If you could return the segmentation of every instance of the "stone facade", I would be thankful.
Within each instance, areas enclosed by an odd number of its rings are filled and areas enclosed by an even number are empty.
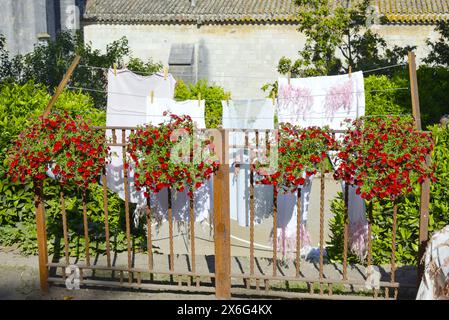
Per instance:
[[[38,43],[40,37],[46,34],[52,39],[62,30],[75,30],[75,28],[80,26],[80,16],[82,16],[85,0],[0,0],[0,11],[2,14],[0,21],[0,33],[6,37],[7,43],[7,48],[12,55],[19,54],[24,54],[32,51],[35,44]]]
[[[204,79],[222,86],[232,93],[233,98],[260,98],[266,95],[261,89],[264,84],[275,81],[279,75],[276,70],[279,59],[284,56],[294,58],[298,56],[298,52],[304,45],[305,39],[297,30],[297,26],[286,24],[262,24],[258,25],[244,24],[211,24],[198,26],[194,24],[121,24],[89,23],[84,26],[85,41],[90,41],[95,49],[105,50],[107,44],[124,36],[128,38],[133,55],[143,59],[151,58],[168,65],[171,48],[173,44],[194,44],[197,61],[197,79]],[[377,32],[385,38],[389,44],[406,45],[418,45],[417,54],[418,61],[427,55],[427,49],[425,43],[427,38],[435,39],[437,36],[432,25],[384,25],[377,27]]]

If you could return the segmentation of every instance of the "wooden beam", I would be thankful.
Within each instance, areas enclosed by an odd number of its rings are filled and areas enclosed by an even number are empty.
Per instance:
[[[221,141],[216,142],[216,151],[220,158],[220,168],[213,178],[214,206],[214,231],[215,253],[215,290],[217,299],[230,299],[231,295],[230,291],[231,287],[231,281],[230,277],[231,271],[230,229],[229,182],[229,167],[226,155],[229,150],[229,140],[228,136],[229,132],[220,128]]]
[[[417,130],[422,130],[421,121],[420,107],[419,98],[418,85],[416,67],[416,57],[413,51],[408,51],[409,72],[410,80],[411,98],[412,104],[413,116],[415,120],[415,125]]]
[[[49,114],[52,108],[67,84],[79,62],[81,57],[77,54],[72,62],[72,63],[59,84],[55,92],[47,106],[43,114],[43,118],[46,118]]]
[[[37,232],[38,254],[39,273],[40,279],[40,285],[41,293],[44,295],[48,293],[48,270],[47,265],[48,261],[47,244],[46,226],[45,219],[45,214],[43,200],[43,191],[42,189],[43,185],[41,181],[35,183],[35,200],[36,218]]]
[[[419,287],[425,268],[423,258],[427,246],[428,240],[429,211],[430,199],[430,179],[426,179],[421,186],[420,213],[419,228],[419,237],[418,260],[418,272],[417,281]],[[413,116],[415,120],[415,126],[417,130],[421,131],[422,129],[420,108],[416,64],[416,55],[410,50],[408,54],[411,96],[413,113]],[[431,162],[430,156],[426,158],[426,164],[430,166]]]

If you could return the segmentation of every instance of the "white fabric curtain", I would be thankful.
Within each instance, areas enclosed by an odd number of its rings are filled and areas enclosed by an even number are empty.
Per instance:
[[[144,125],[147,121],[147,100],[151,91],[155,91],[155,96],[169,98],[173,98],[176,81],[170,73],[165,81],[163,74],[157,74],[149,76],[140,76],[126,69],[118,70],[116,76],[113,69],[109,69],[108,73],[106,126],[134,127],[138,125]],[[124,184],[123,155],[121,146],[111,146],[111,161],[106,167],[106,175],[108,188],[118,194],[121,199],[125,200]],[[130,187],[129,189],[130,193],[129,201],[141,205],[146,205],[146,201],[142,192],[136,192],[134,184],[134,177],[133,170],[129,170],[128,174]],[[117,143],[122,143],[122,131],[116,130]],[[112,130],[106,130],[106,139],[112,139]],[[127,130],[125,140],[130,135]]]
[[[147,123],[157,125],[169,119],[169,115],[164,116],[163,113],[166,111],[179,116],[187,115],[191,117],[198,129],[206,129],[205,118],[205,100],[196,100],[176,101],[172,99],[162,98],[155,98],[152,102],[149,97],[147,100]],[[201,222],[210,218],[212,213],[213,193],[213,178],[212,177],[204,182],[202,186],[194,191],[194,210],[195,220]],[[172,191],[172,210],[174,219],[178,221],[189,221],[190,216],[188,192],[187,187],[182,193],[175,190]],[[164,189],[157,195],[151,194],[151,202],[157,204],[157,213],[163,217],[167,217],[168,213],[168,190]]]
[[[289,79],[279,78],[278,83],[279,87],[278,102],[278,116],[279,122],[287,122],[304,127],[316,126],[321,127],[327,126],[331,129],[344,129],[344,119],[355,120],[365,114],[365,103],[364,80],[362,72],[354,72],[351,76],[347,75],[327,76]],[[348,216],[350,223],[351,249],[362,258],[366,255],[367,220],[365,213],[365,204],[362,198],[355,193],[355,188],[350,186],[348,196]],[[338,164],[338,159],[335,153],[330,153],[330,159],[334,167]],[[290,228],[297,222],[291,221],[286,228]],[[307,216],[307,207],[302,214]],[[340,138],[340,134],[335,137]],[[342,187],[344,192],[344,183]]]
[[[240,226],[249,226],[250,222],[250,176],[249,151],[245,146],[245,133],[241,130],[245,129],[274,130],[274,106],[271,99],[262,99],[260,100],[238,100],[222,101],[223,113],[223,128],[228,129],[237,129],[229,134],[229,158],[230,174],[229,178],[230,184],[230,213],[231,219],[236,220]],[[261,185],[256,183],[254,189],[255,213],[255,224],[259,223],[271,214],[273,205],[273,190],[272,186]],[[249,146],[256,147],[256,137],[254,132],[248,132],[248,142]],[[260,132],[258,146],[260,147],[265,145],[265,133]],[[261,178],[256,175],[256,180]]]

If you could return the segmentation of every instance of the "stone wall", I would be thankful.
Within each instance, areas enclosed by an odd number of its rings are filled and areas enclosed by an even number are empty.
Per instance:
[[[233,98],[260,98],[266,95],[260,88],[265,84],[276,80],[278,76],[276,69],[279,60],[282,56],[297,57],[297,53],[304,45],[305,40],[293,25],[207,25],[199,27],[195,25],[150,25],[88,24],[84,26],[85,41],[91,41],[94,48],[104,50],[107,44],[124,36],[128,38],[133,55],[145,59],[152,58],[167,65],[172,43],[189,43],[195,45],[198,62],[197,69],[199,79],[206,79],[221,85],[227,90],[231,91]],[[426,56],[425,40],[429,37],[436,38],[433,32],[434,26],[381,26],[378,31],[389,43],[401,45],[418,45],[417,56],[419,60]]]
[[[59,31],[77,27],[79,28],[79,18],[81,14],[81,10],[73,10],[75,4],[79,9],[83,8],[85,0],[0,0],[0,12],[2,16],[0,20],[0,34],[3,34],[7,40],[7,48],[12,55],[19,54],[24,54],[33,50],[35,44],[38,43],[38,34],[47,33],[53,40]]]

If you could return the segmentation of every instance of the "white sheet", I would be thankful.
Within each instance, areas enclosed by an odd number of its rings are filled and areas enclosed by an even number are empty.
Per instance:
[[[278,105],[277,111],[279,122],[286,122],[303,127],[317,126],[322,127],[327,126],[331,129],[344,129],[344,119],[355,120],[365,114],[365,104],[364,81],[363,72],[354,72],[351,76],[347,75],[327,76],[290,79],[290,85],[287,78],[279,78]],[[367,220],[365,214],[366,210],[364,200],[354,192],[356,188],[350,186],[348,196],[348,215],[350,223],[350,232],[351,236],[350,243],[352,251],[358,254],[361,259],[366,255]],[[334,168],[338,162],[335,153],[330,153],[330,158]],[[297,221],[292,221],[287,225],[287,229],[293,228]],[[302,214],[307,216],[307,210]],[[341,188],[344,192],[344,183]]]
[[[158,125],[163,122],[170,119],[169,115],[164,116],[163,113],[166,111],[179,116],[186,115],[190,116],[198,129],[205,129],[205,101],[192,100],[180,101],[176,101],[172,99],[162,98],[154,98],[152,101],[150,97],[146,101],[146,122],[154,125]],[[195,220],[201,222],[210,218],[212,209],[213,194],[212,185],[212,176],[209,180],[205,181],[203,185],[194,191],[194,210]],[[172,192],[172,210],[174,219],[180,221],[188,221],[190,216],[188,193],[186,188],[182,193],[175,191]],[[168,191],[165,189],[160,191],[157,197],[154,195],[151,196],[151,203],[156,202],[158,207],[157,211],[162,217],[167,217],[168,213]]]
[[[235,132],[229,132],[229,158],[230,174],[229,178],[230,184],[230,213],[231,219],[236,220],[240,226],[249,226],[250,222],[250,177],[249,150],[244,147],[245,143],[245,133],[238,129],[249,129],[274,130],[274,108],[272,100],[268,99],[261,99],[259,100],[238,100],[222,101],[223,113],[223,128],[228,129],[236,129]],[[254,188],[255,223],[259,223],[271,214],[273,205],[273,187],[255,183]],[[256,146],[256,137],[254,132],[248,132],[248,143],[251,148]],[[260,132],[259,135],[259,146],[265,145],[265,133]],[[256,174],[255,180],[260,179]]]
[[[107,89],[108,93],[107,102],[106,125],[111,126],[133,127],[145,124],[147,120],[146,110],[147,98],[153,89],[155,96],[160,97],[170,98],[174,96],[175,79],[169,74],[165,81],[163,75],[159,74],[148,76],[140,76],[126,69],[117,70],[116,76],[113,70],[109,68],[108,75],[108,85]],[[106,171],[107,185],[109,189],[115,192],[124,200],[125,198],[123,162],[122,146],[114,146],[110,148],[112,154],[111,163],[106,166]],[[145,206],[146,202],[142,192],[136,192],[134,184],[134,175],[132,169],[128,173],[130,187],[129,189],[130,193],[129,202]],[[117,143],[122,143],[122,131],[116,130]],[[106,130],[106,139],[112,139],[112,130]],[[129,131],[126,131],[125,140],[129,135]]]

